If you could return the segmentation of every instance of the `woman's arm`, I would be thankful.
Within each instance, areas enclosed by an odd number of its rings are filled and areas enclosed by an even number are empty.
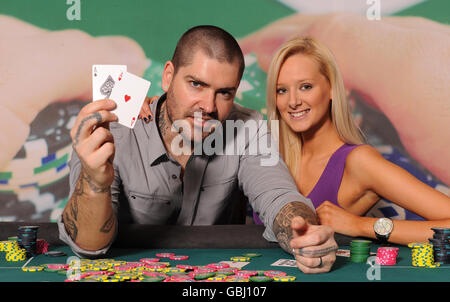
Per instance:
[[[346,172],[351,178],[355,185],[359,185],[366,190],[370,190],[400,206],[423,217],[429,221],[418,221],[394,220],[394,228],[388,241],[400,244],[407,244],[411,242],[427,241],[434,234],[430,227],[450,227],[450,198],[444,194],[426,185],[398,166],[386,160],[372,147],[364,145],[357,148],[349,154],[346,164]],[[332,226],[336,232],[351,236],[359,236],[375,238],[373,226],[377,218],[361,217],[351,213],[329,202],[325,202],[316,209],[321,223]]]

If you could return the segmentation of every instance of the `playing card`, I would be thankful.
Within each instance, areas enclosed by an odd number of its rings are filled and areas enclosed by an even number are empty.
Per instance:
[[[126,127],[133,128],[138,118],[139,113],[151,84],[150,82],[135,75],[127,72],[125,72],[121,80],[115,85],[109,98],[117,103],[116,110],[110,111],[118,116],[118,122]]]
[[[127,69],[127,65],[92,65],[92,79],[93,97],[93,101],[109,98],[112,91],[115,86],[122,78]]]
[[[280,259],[270,265],[273,266],[290,267],[296,267],[296,260],[292,259]]]

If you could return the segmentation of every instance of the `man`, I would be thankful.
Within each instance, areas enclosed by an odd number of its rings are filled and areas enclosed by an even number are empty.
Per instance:
[[[285,165],[280,159],[274,165],[262,166],[261,161],[266,154],[247,154],[251,142],[271,135],[260,127],[254,136],[248,139],[236,155],[207,155],[193,153],[194,147],[206,140],[217,127],[210,127],[211,121],[244,121],[261,120],[262,116],[257,112],[243,108],[233,103],[244,68],[243,56],[238,44],[231,35],[219,28],[211,26],[199,26],[189,30],[180,38],[172,59],[166,63],[163,71],[162,88],[166,93],[150,107],[156,118],[148,124],[140,121],[132,129],[109,123],[117,121],[117,116],[110,112],[115,106],[114,100],[102,100],[88,104],[81,110],[71,131],[74,150],[70,165],[71,197],[58,221],[61,239],[68,243],[76,253],[88,256],[105,254],[116,235],[118,223],[205,225],[230,223],[230,217],[240,189],[248,197],[249,201],[266,226],[264,237],[270,241],[277,241],[286,252],[295,253],[298,267],[305,273],[317,273],[329,271],[335,260],[336,242],[331,228],[319,225],[311,202],[300,195]],[[177,140],[181,133],[184,147],[188,146],[189,152],[178,152],[181,141]],[[236,143],[235,137],[230,141],[224,139],[224,144]],[[182,127],[174,127],[181,122]]]

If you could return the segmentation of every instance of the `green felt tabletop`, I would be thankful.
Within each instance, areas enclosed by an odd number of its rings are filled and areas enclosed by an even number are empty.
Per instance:
[[[331,272],[323,274],[304,274],[298,268],[271,266],[278,259],[293,259],[290,255],[279,249],[154,249],[150,250],[136,249],[112,249],[109,254],[101,258],[111,258],[117,260],[138,261],[142,258],[149,258],[156,257],[156,253],[163,252],[172,252],[176,254],[189,256],[189,260],[160,260],[170,263],[172,267],[179,264],[203,265],[223,261],[229,261],[231,257],[241,255],[245,253],[260,253],[260,257],[252,258],[249,264],[241,268],[248,270],[280,270],[296,277],[296,281],[301,282],[420,282],[448,282],[450,274],[450,265],[442,265],[437,268],[421,268],[412,266],[410,249],[406,247],[400,247],[396,266],[381,266],[378,275],[373,270],[369,271],[369,276],[378,276],[379,279],[368,280],[368,270],[372,268],[368,263],[351,263],[347,257],[338,256]],[[41,282],[45,281],[56,282],[63,282],[67,276],[58,273],[42,272],[22,272],[21,267],[27,262],[6,262],[3,252],[0,261],[0,282]],[[66,257],[51,257],[43,255],[38,255],[28,262],[26,266],[33,266],[51,263],[66,263],[67,259],[74,255],[68,247],[56,248],[67,253]],[[371,250],[375,253],[377,246],[372,244]],[[342,250],[350,247],[341,246]]]

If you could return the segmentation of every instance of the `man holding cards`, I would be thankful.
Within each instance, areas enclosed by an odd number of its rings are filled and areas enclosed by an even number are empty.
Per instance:
[[[253,136],[245,136],[245,144],[238,144],[239,134],[220,141],[226,146],[237,146],[237,154],[198,154],[194,149],[218,134],[223,122],[236,121],[250,122],[264,119],[258,112],[241,107],[233,102],[244,68],[243,55],[235,39],[224,30],[211,26],[199,26],[189,30],[180,38],[171,61],[165,64],[162,83],[165,94],[150,105],[155,117],[150,123],[132,119],[137,117],[150,83],[125,73],[120,81],[117,76],[104,79],[104,95],[110,94],[110,99],[95,100],[81,110],[71,131],[74,150],[70,165],[70,198],[58,222],[61,239],[70,245],[76,253],[87,256],[106,254],[116,235],[118,223],[205,225],[233,223],[232,216],[240,202],[238,193],[243,192],[266,226],[264,237],[270,241],[277,241],[284,250],[295,255],[297,265],[304,273],[319,273],[329,271],[334,263],[337,246],[332,228],[319,225],[311,202],[300,194],[284,163],[280,159],[271,165],[261,165],[262,160],[271,155],[266,152],[250,153],[249,149],[254,141],[270,139],[270,134],[261,122]],[[140,105],[136,111],[128,105],[134,101]],[[128,84],[121,84],[127,78]]]

